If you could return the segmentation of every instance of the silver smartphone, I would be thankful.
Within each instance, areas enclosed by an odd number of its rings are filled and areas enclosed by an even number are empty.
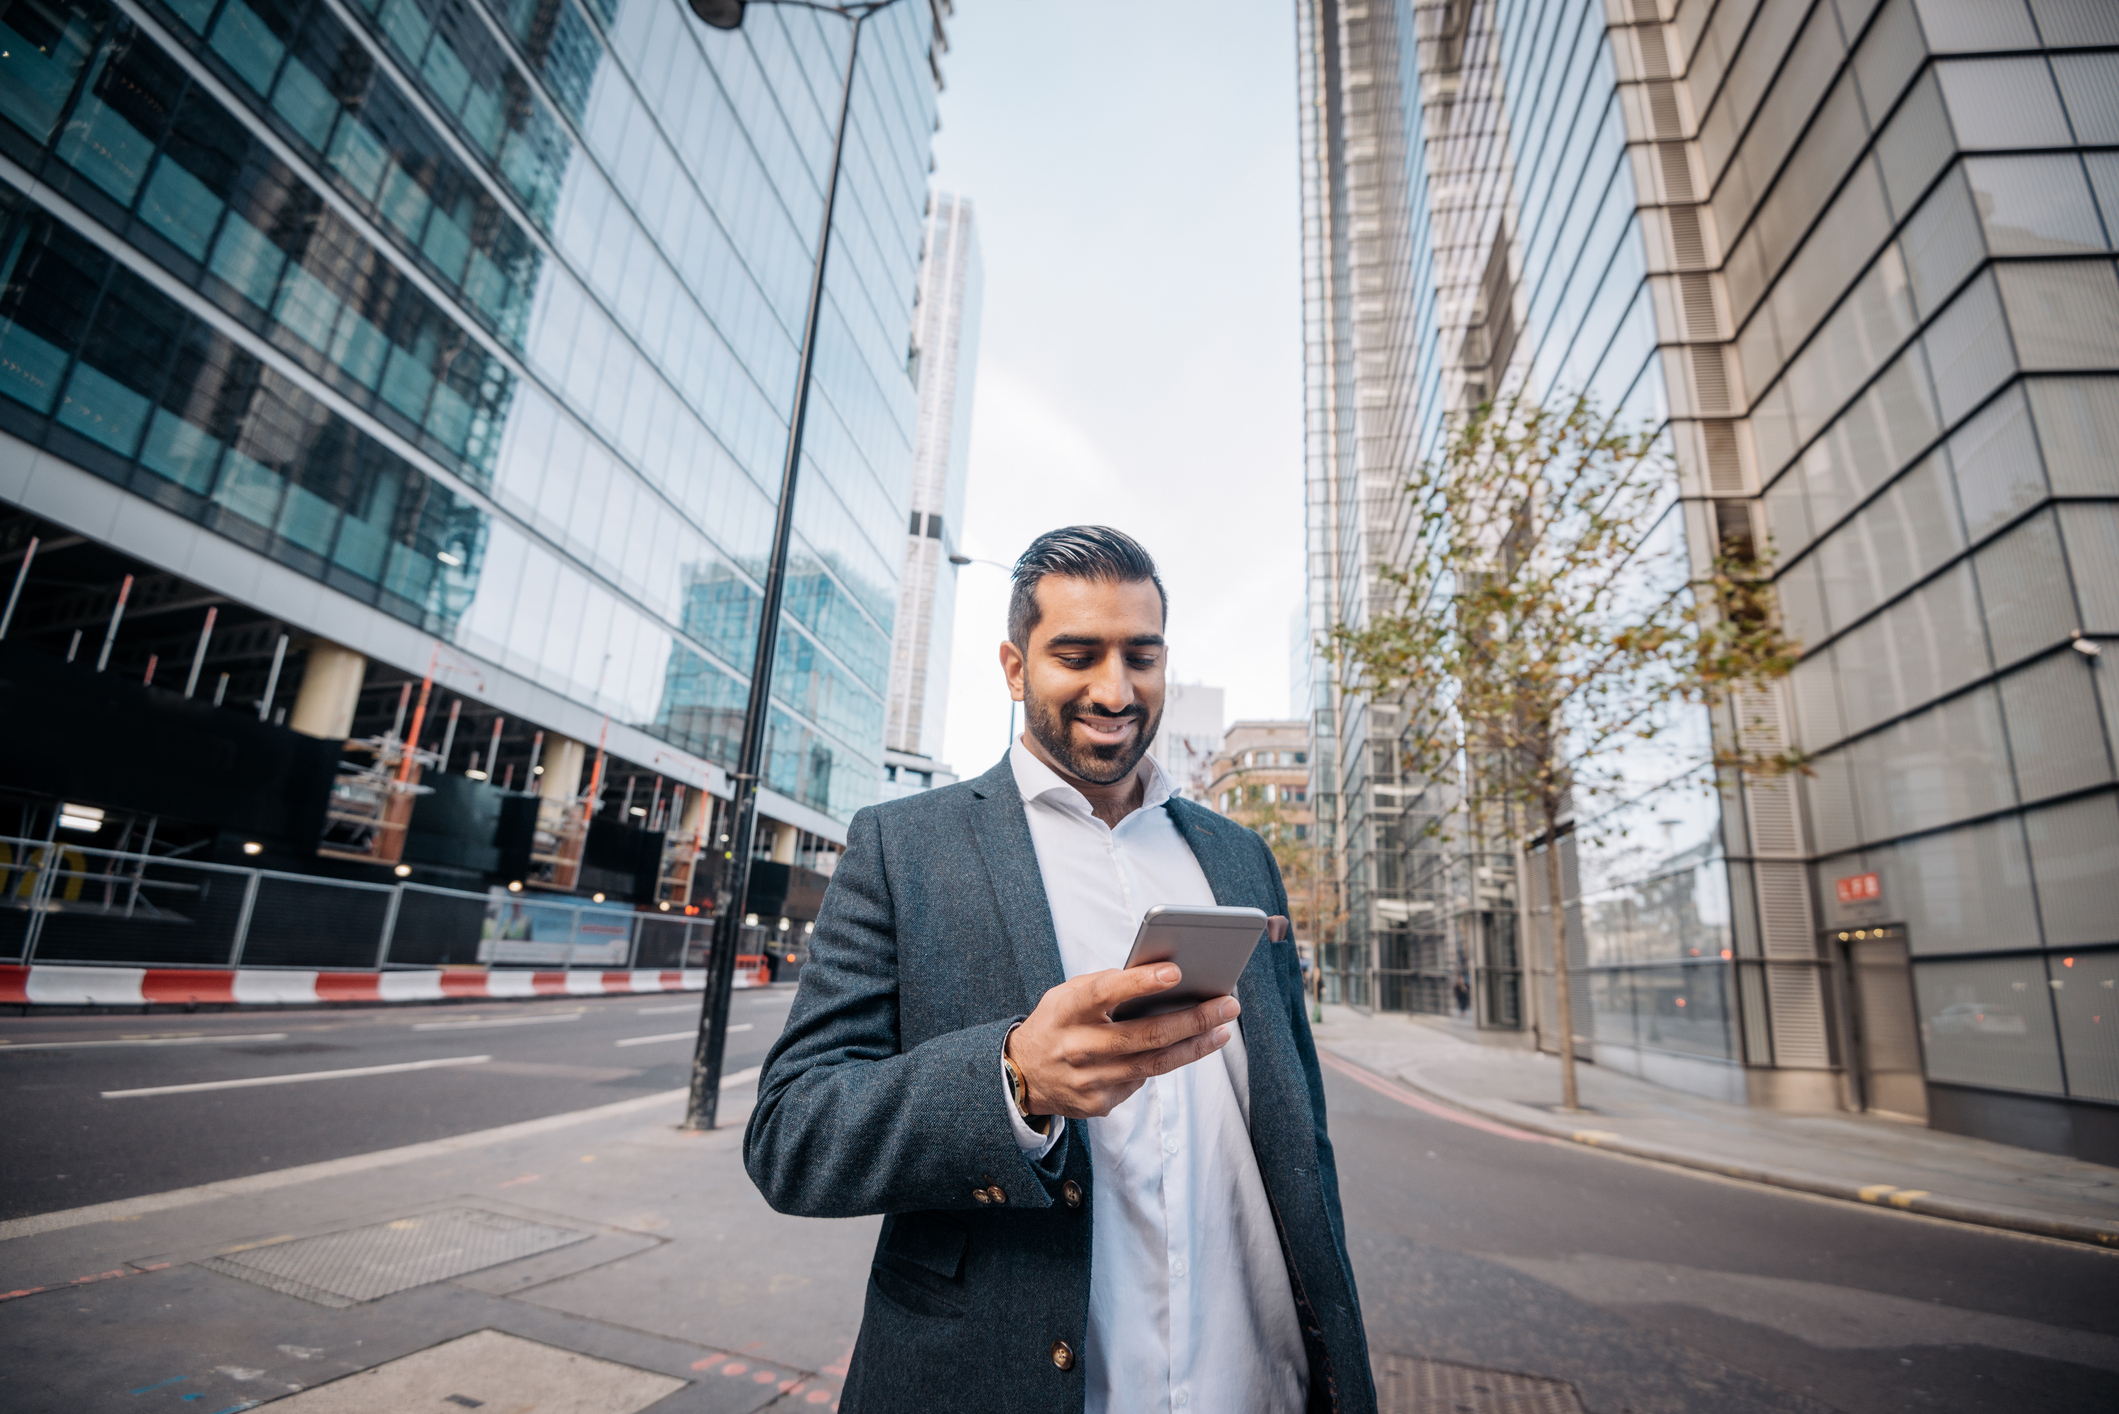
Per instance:
[[[1114,1021],[1128,1021],[1181,1010],[1232,994],[1253,950],[1267,928],[1268,916],[1257,908],[1160,905],[1150,909],[1142,919],[1125,965],[1129,968],[1163,962],[1176,963],[1183,977],[1175,988],[1122,1003],[1109,1014]]]

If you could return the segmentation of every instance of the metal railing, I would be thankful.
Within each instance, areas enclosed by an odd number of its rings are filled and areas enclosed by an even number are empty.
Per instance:
[[[698,968],[706,964],[713,920],[543,897],[468,892],[406,882],[380,884],[102,849],[61,838],[42,840],[0,835],[0,960],[166,967],[262,967],[370,970],[486,964],[548,968]]]

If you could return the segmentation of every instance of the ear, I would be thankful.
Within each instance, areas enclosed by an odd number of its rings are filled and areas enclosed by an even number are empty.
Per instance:
[[[1022,650],[1010,640],[1003,640],[999,646],[999,661],[1013,701],[1024,701],[1024,676],[1026,661]]]

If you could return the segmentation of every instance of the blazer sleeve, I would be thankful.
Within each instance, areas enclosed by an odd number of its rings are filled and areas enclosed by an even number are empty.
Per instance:
[[[781,1213],[825,1217],[983,1207],[974,1192],[1001,1188],[1008,1208],[1052,1207],[1073,1139],[1070,1125],[1042,1159],[1023,1153],[1010,1122],[1000,1063],[1005,1036],[1020,1017],[1006,1018],[934,1037],[906,1052],[899,1034],[897,930],[881,824],[872,808],[854,816],[848,842],[825,897],[787,1025],[765,1060],[745,1137],[745,1167],[768,1203]]]
[[[1283,965],[1283,993],[1290,1010],[1290,1028],[1309,1094],[1321,1185],[1332,1230],[1341,1253],[1346,1252],[1346,1236],[1333,1146],[1329,1137],[1321,1070],[1310,1024],[1308,1000],[1302,984],[1300,967],[1291,948]],[[1290,908],[1282,877],[1270,847],[1254,835],[1264,860],[1278,914],[1290,916]]]

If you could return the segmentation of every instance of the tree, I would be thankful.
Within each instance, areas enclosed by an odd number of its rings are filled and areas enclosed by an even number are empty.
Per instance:
[[[1379,566],[1379,576],[1397,592],[1397,608],[1331,632],[1330,651],[1350,692],[1376,699],[1404,699],[1408,708],[1398,746],[1407,772],[1437,781],[1460,780],[1479,817],[1505,820],[1525,848],[1542,843],[1554,953],[1564,1108],[1577,1109],[1571,988],[1565,953],[1560,846],[1563,819],[1579,837],[1594,835],[1590,802],[1617,786],[1627,753],[1668,733],[1679,705],[1716,705],[1793,669],[1797,653],[1774,615],[1764,559],[1746,535],[1726,539],[1705,571],[1692,573],[1677,516],[1675,464],[1656,433],[1624,431],[1585,398],[1557,399],[1552,407],[1515,397],[1466,413],[1439,455],[1421,466],[1406,484],[1414,521],[1406,564]],[[1776,774],[1801,767],[1800,757],[1715,750],[1714,769]]]
[[[1328,867],[1312,823],[1294,820],[1296,813],[1283,800],[1264,800],[1259,787],[1239,785],[1227,813],[1233,820],[1257,831],[1271,850],[1279,867],[1288,899],[1293,938],[1311,943],[1315,977],[1321,979],[1324,941],[1345,922],[1338,880]],[[1239,783],[1245,771],[1236,772]]]

